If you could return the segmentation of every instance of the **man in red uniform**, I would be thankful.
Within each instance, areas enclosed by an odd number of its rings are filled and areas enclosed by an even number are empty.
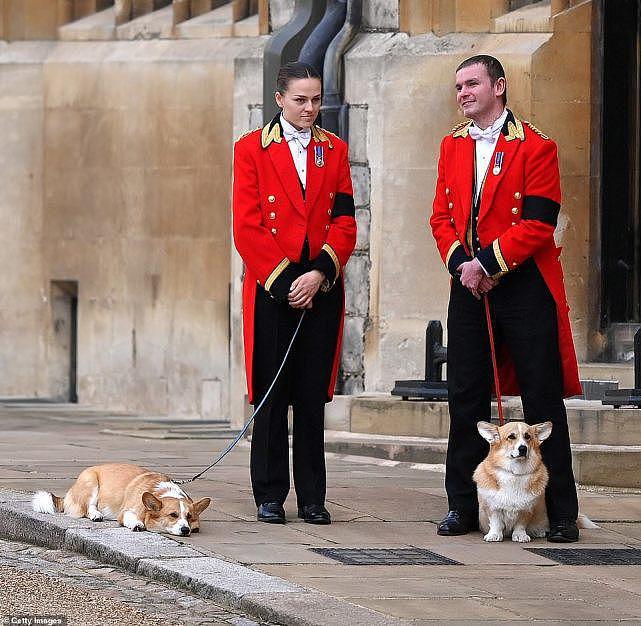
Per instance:
[[[251,453],[251,478],[258,520],[270,523],[285,523],[283,504],[289,490],[288,405],[293,406],[293,471],[299,515],[307,523],[328,524],[332,521],[324,505],[326,485],[324,454],[324,405],[332,398],[340,356],[344,303],[342,273],[356,242],[356,221],[346,142],[314,124],[321,102],[321,80],[314,67],[302,63],[288,63],[280,69],[275,98],[282,111],[263,128],[249,133],[236,142],[234,152],[233,215],[235,245],[245,264],[243,292],[243,317],[247,379],[250,401],[257,406],[264,397],[283,359],[302,312],[307,311],[288,362],[267,401],[254,420]]]
[[[550,521],[549,542],[576,542],[578,505],[572,467],[567,419],[563,398],[581,393],[559,255],[553,236],[560,207],[561,195],[556,144],[531,124],[518,119],[506,106],[506,78],[499,60],[483,54],[464,61],[456,71],[457,101],[468,121],[457,126],[442,141],[433,211],[430,223],[440,254],[452,277],[448,317],[448,382],[450,427],[445,481],[450,511],[438,526],[438,535],[462,535],[478,527],[478,501],[471,473],[487,453],[487,443],[477,434],[476,421],[489,419],[493,380],[488,333],[483,298],[488,297],[496,341],[501,392],[521,395],[526,422],[553,421],[552,435],[541,448],[550,477],[545,497]]]

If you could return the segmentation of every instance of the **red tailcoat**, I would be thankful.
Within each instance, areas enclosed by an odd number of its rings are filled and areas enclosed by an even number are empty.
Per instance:
[[[296,264],[300,259],[306,237],[314,267],[323,271],[328,279],[320,289],[331,289],[351,255],[356,241],[356,225],[347,144],[337,136],[316,126],[312,127],[312,139],[307,149],[306,188],[304,198],[289,146],[282,135],[278,116],[265,127],[244,135],[235,143],[233,169],[233,231],[235,245],[245,264],[243,291],[243,317],[246,371],[250,401],[253,401],[253,377],[254,307],[257,283],[278,299],[285,299],[292,281],[297,275]],[[339,364],[342,333],[342,320],[336,342],[334,361],[328,396],[332,398]]]
[[[518,120],[510,111],[492,157],[481,194],[480,205],[476,226],[481,248],[477,255],[485,270],[498,279],[532,256],[556,303],[559,347],[562,365],[565,398],[582,393],[570,325],[560,257],[561,249],[556,246],[553,237],[561,201],[560,181],[556,144],[528,122]],[[471,258],[471,221],[475,160],[475,144],[468,131],[471,121],[457,126],[441,143],[436,191],[430,223],[441,256],[452,275],[461,263]],[[499,350],[499,375],[502,392],[518,396],[519,391],[512,363],[506,350]],[[498,169],[497,154],[503,152],[503,158]]]

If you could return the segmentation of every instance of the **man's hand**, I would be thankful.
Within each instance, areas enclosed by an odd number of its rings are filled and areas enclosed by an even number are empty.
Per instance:
[[[325,275],[321,272],[317,270],[312,270],[303,274],[293,281],[290,290],[288,297],[289,304],[294,308],[301,309],[312,308],[312,300],[325,279]]]
[[[486,275],[478,260],[475,258],[470,261],[462,263],[457,269],[461,274],[461,284],[470,290],[474,297],[480,299],[480,295],[489,291],[496,285],[496,281]]]

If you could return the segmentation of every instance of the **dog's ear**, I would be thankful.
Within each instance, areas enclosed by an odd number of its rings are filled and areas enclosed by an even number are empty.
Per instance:
[[[498,427],[490,423],[483,421],[477,422],[477,427],[478,431],[483,438],[491,444],[492,443],[500,440],[500,436],[498,431]]]
[[[144,492],[142,495],[142,501],[144,505],[148,510],[156,512],[162,508],[162,501],[149,492]]]
[[[196,515],[200,515],[209,505],[211,501],[210,498],[206,497],[199,500],[194,503],[194,510]]]
[[[541,442],[547,439],[550,435],[552,431],[552,426],[553,426],[551,421],[546,421],[546,422],[535,424],[533,427],[536,433],[537,439]]]

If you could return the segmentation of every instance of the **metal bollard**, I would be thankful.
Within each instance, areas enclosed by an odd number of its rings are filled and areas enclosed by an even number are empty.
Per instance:
[[[634,338],[634,389],[619,389],[606,391],[602,400],[603,405],[613,405],[615,409],[624,406],[635,406],[641,408],[641,328],[636,331]]]
[[[442,344],[443,338],[443,329],[440,321],[433,320],[428,323],[426,331],[425,370],[425,380],[406,380],[396,381],[391,394],[397,396],[401,396],[403,400],[416,399],[425,400],[448,401],[447,382],[443,380],[442,371],[443,364],[447,362],[447,348]]]

